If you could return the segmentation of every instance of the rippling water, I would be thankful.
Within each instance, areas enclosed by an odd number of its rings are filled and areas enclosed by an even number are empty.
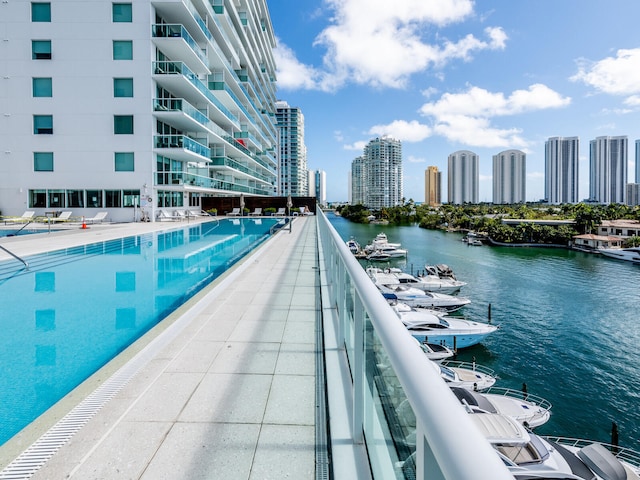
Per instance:
[[[618,424],[621,445],[640,451],[640,266],[574,251],[546,248],[474,247],[461,242],[462,235],[421,229],[416,226],[398,227],[353,224],[341,218],[329,215],[331,222],[345,240],[353,236],[363,246],[382,230],[387,234],[390,242],[401,242],[409,251],[407,261],[393,262],[411,273],[423,269],[425,264],[445,263],[451,267],[459,280],[469,282],[460,293],[474,302],[463,309],[464,314],[475,319],[486,319],[490,303],[493,323],[502,327],[482,344],[461,352],[457,359],[476,361],[493,369],[500,378],[496,386],[520,389],[525,382],[528,392],[545,398],[553,404],[551,420],[536,431],[541,434],[556,435],[610,442],[612,421]]]

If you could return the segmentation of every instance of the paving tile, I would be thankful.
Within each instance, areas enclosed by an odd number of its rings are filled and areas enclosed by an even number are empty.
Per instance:
[[[223,347],[210,367],[209,372],[214,373],[262,374],[273,374],[275,370],[280,348],[279,344],[275,343],[245,342],[228,342]]]
[[[287,478],[298,480],[315,480],[315,447],[314,426],[264,425],[261,431],[251,473],[249,480],[279,480]]]
[[[245,480],[249,477],[260,430],[260,425],[201,423],[180,423],[175,425],[140,479],[143,480]]]
[[[183,422],[261,423],[263,418],[272,379],[271,375],[237,374],[207,374],[196,390],[178,419]]]
[[[272,424],[293,425],[313,425],[315,421],[315,376],[289,375],[278,375],[274,377],[271,388],[264,418],[264,423]]]

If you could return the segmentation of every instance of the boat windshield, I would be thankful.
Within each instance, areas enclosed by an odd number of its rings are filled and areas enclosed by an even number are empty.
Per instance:
[[[446,381],[447,381],[451,382],[456,381],[456,375],[454,371],[447,367],[440,365],[440,369],[441,375],[444,379]]]

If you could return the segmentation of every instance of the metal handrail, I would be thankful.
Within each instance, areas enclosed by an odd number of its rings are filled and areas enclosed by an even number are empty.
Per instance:
[[[0,244],[0,249],[1,249],[16,259],[24,264],[27,269],[29,268],[29,266],[27,262],[23,259],[17,255],[8,250],[7,248],[1,245]]]
[[[343,310],[344,277],[348,276],[353,287],[355,307],[353,322],[355,326],[354,356],[350,368],[353,380],[353,442],[358,443],[367,438],[364,433],[366,417],[371,417],[372,413],[362,413],[368,404],[362,397],[366,371],[362,329],[365,318],[371,323],[416,418],[416,478],[423,480],[435,478],[442,479],[507,480],[513,477],[490,444],[482,435],[451,391],[437,373],[427,364],[428,360],[401,323],[387,321],[394,313],[321,210],[318,210],[318,226],[327,272],[330,277],[329,284],[332,306]],[[346,315],[338,313],[339,322],[346,323]],[[342,325],[337,328],[338,332],[346,331]]]

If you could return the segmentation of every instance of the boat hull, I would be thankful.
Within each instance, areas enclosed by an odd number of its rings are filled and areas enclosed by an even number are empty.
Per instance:
[[[454,349],[458,349],[467,348],[482,342],[491,332],[473,333],[460,333],[448,332],[444,333],[434,332],[412,332],[409,330],[413,337],[420,342],[426,342],[444,345],[449,348]]]

